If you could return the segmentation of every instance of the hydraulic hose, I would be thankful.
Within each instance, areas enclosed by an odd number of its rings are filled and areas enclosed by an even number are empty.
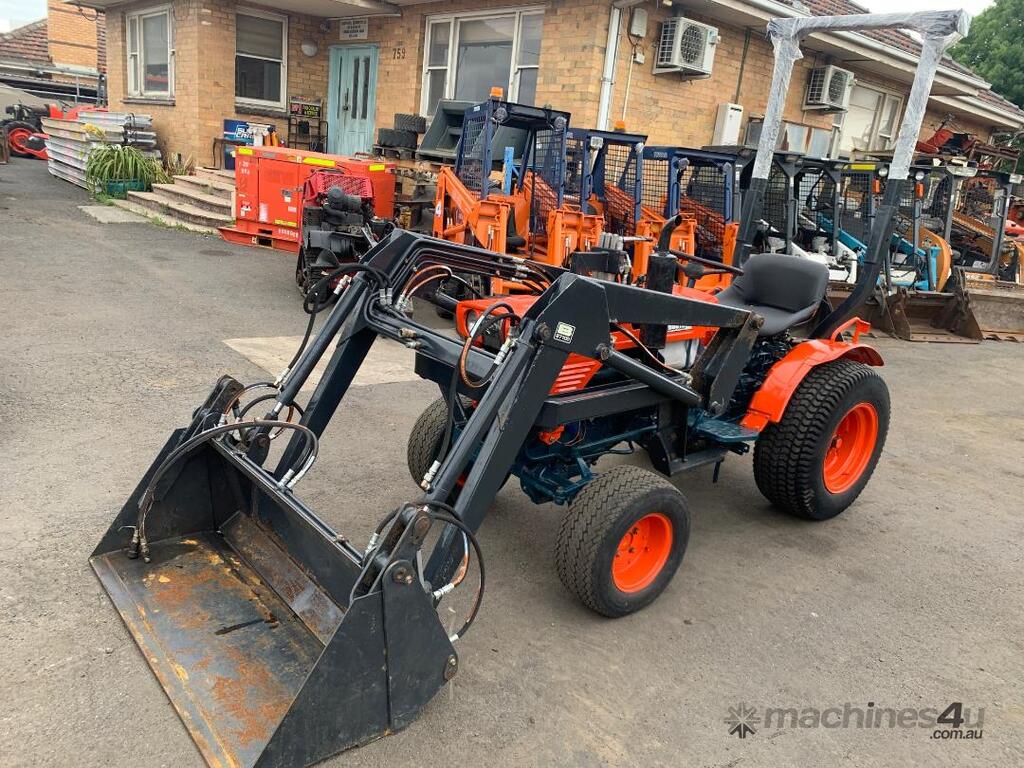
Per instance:
[[[318,440],[315,434],[306,426],[286,421],[260,419],[256,420],[215,426],[196,435],[175,448],[158,466],[142,495],[138,504],[139,512],[135,529],[128,551],[128,558],[135,559],[141,554],[145,561],[149,562],[149,547],[145,529],[147,517],[155,500],[156,486],[170,468],[197,447],[221,435],[254,427],[263,427],[295,430],[303,434],[306,439],[306,447],[301,458],[296,464],[303,472],[307,467],[305,465],[317,455],[319,448]]]

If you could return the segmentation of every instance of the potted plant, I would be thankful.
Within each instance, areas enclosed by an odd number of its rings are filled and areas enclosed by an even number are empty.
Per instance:
[[[155,182],[167,181],[166,175],[158,162],[148,157],[136,147],[116,144],[101,144],[90,150],[85,169],[86,181],[95,193],[103,193],[111,197],[126,198],[128,190],[145,191]]]

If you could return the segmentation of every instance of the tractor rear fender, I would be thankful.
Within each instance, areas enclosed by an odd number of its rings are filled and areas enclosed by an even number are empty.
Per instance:
[[[804,378],[813,368],[840,358],[849,359],[873,366],[882,366],[884,362],[880,354],[872,347],[859,341],[860,334],[871,328],[869,324],[858,318],[854,318],[843,326],[829,339],[809,339],[796,344],[786,355],[772,366],[764,382],[752,398],[742,422],[743,426],[760,432],[769,424],[780,421],[791,397]],[[842,340],[842,333],[853,326],[853,339],[849,341]]]

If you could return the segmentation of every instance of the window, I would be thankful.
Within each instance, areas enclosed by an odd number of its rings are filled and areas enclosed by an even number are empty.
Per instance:
[[[170,98],[173,94],[173,18],[169,5],[144,10],[126,15],[127,37],[127,91],[129,96],[140,97]]]
[[[789,152],[796,152],[816,158],[827,158],[835,156],[835,140],[838,128],[834,127],[830,129],[811,126],[787,121],[783,121],[776,144],[776,149]],[[747,122],[744,142],[745,146],[756,148],[760,139],[763,117],[753,115]]]
[[[846,155],[857,151],[886,150],[892,148],[899,128],[899,120],[902,108],[902,97],[877,89],[857,84],[852,90],[848,109],[846,113],[839,116],[836,122],[841,126],[840,151]]]
[[[471,13],[452,16],[432,16],[427,20],[421,107],[421,114],[432,115],[438,101],[443,98],[480,102],[487,97],[492,87],[501,87],[509,100],[530,104],[535,101],[543,16],[542,11],[529,9],[517,11]]]
[[[287,17],[250,10],[236,12],[235,96],[238,102],[255,106],[281,108],[285,107],[285,91],[287,80]]]

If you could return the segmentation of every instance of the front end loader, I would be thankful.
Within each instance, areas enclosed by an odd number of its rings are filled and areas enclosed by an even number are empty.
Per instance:
[[[225,376],[163,448],[97,546],[90,563],[205,759],[212,766],[287,768],[303,766],[404,728],[461,668],[457,647],[478,617],[485,584],[482,546],[476,536],[499,489],[513,474],[531,499],[568,505],[555,545],[555,564],[564,587],[602,616],[623,616],[648,606],[666,589],[686,552],[690,512],[682,493],[664,477],[753,449],[756,485],[778,508],[807,519],[828,520],[852,504],[867,483],[884,446],[889,416],[889,392],[873,368],[882,359],[857,338],[867,325],[850,315],[876,283],[929,90],[943,49],[967,32],[969,18],[960,12],[774,19],[768,27],[776,52],[774,79],[743,221],[757,218],[800,39],[816,31],[910,27],[923,36],[922,58],[901,127],[889,185],[880,204],[854,297],[821,319],[818,312],[828,278],[824,265],[787,255],[759,254],[743,260],[730,287],[717,295],[678,296],[670,292],[679,257],[666,247],[651,255],[646,288],[589,277],[541,262],[395,230],[355,263],[337,267],[334,308],[276,381],[246,386]],[[372,345],[381,337],[416,350],[416,372],[439,383],[444,402],[417,422],[407,454],[421,491],[411,500],[381,515],[365,545],[330,527],[296,492],[316,460],[320,440]],[[416,321],[407,313],[409,299],[437,269],[489,279],[543,283],[547,289],[521,314],[498,302],[463,341]],[[682,371],[658,357],[672,326],[708,328],[697,358]],[[476,584],[474,604],[456,632],[445,630],[436,610],[452,592]],[[593,464],[622,446],[645,449],[658,473],[626,465],[597,473]],[[571,361],[598,363],[588,383],[554,394]],[[333,347],[319,383],[307,403],[296,401],[314,368]],[[474,342],[491,325],[506,329],[496,353]],[[678,214],[663,228],[662,243],[685,218]],[[808,338],[795,338],[789,330],[809,323]],[[288,438],[278,459],[274,437]]]

